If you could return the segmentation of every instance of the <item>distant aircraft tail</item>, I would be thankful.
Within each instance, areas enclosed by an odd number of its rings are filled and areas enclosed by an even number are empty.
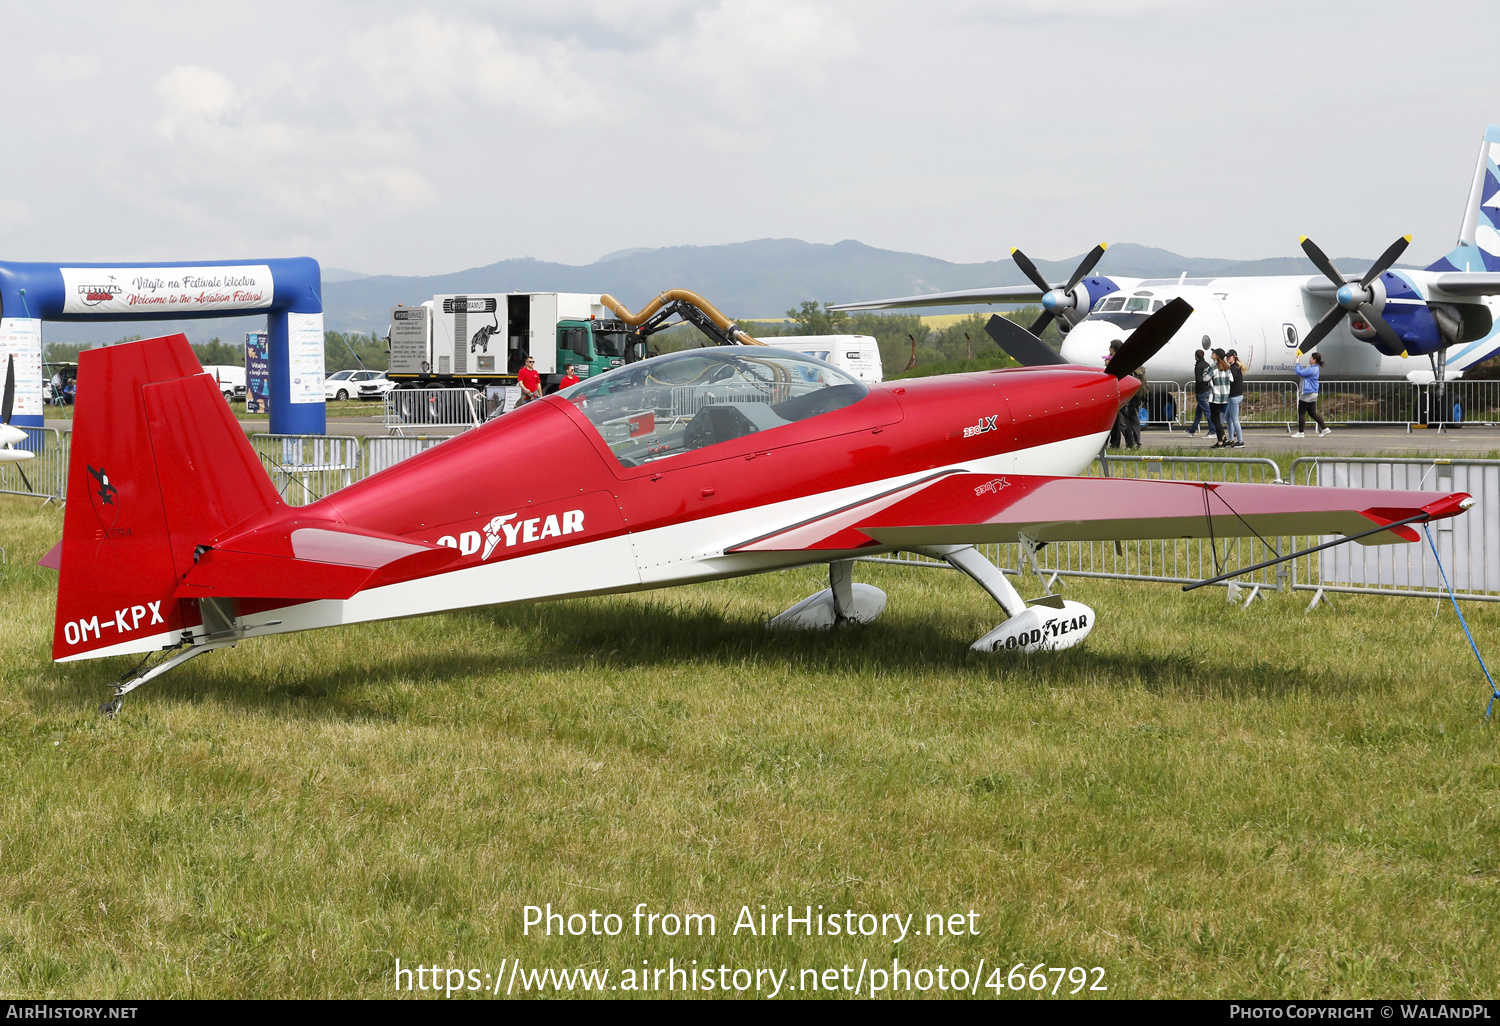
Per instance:
[[[285,506],[212,378],[204,374],[184,335],[179,334],[82,352],[80,358],[52,658],[62,660],[152,651],[176,644],[183,630],[201,623],[197,600],[173,597],[198,558],[197,545],[261,514],[280,512]]]
[[[1457,247],[1426,269],[1436,271],[1500,271],[1500,126],[1490,125],[1486,130],[1474,173]]]

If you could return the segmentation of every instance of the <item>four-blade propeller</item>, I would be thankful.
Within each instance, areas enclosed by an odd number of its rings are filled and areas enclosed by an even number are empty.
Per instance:
[[[1081,280],[1091,272],[1105,253],[1107,244],[1101,243],[1088,253],[1080,263],[1062,289],[1055,288],[1044,278],[1031,260],[1016,247],[1011,250],[1012,257],[1025,276],[1042,291],[1042,313],[1029,329],[1032,334],[1039,337],[1055,317],[1064,316],[1066,311],[1074,311],[1081,315],[1088,313],[1086,305],[1081,306],[1075,289]],[[1071,324],[1072,318],[1066,318]]]
[[[1405,235],[1392,244],[1357,283],[1347,282],[1319,247],[1305,236],[1300,239],[1301,247],[1318,269],[1337,286],[1334,306],[1316,323],[1303,340],[1298,352],[1299,356],[1309,352],[1325,338],[1342,318],[1356,314],[1373,328],[1381,341],[1405,354],[1406,344],[1375,308],[1376,292],[1372,285],[1399,257],[1411,241],[1411,235]]]

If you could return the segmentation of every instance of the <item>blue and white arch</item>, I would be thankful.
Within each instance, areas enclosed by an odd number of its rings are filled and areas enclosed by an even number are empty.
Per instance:
[[[270,429],[272,433],[305,434],[325,432],[323,321],[320,269],[316,259],[302,258],[136,264],[0,262],[0,364],[10,352],[17,355],[17,395],[13,423],[19,426],[42,426],[42,325],[44,321],[131,321],[236,316],[265,311],[270,348]]]

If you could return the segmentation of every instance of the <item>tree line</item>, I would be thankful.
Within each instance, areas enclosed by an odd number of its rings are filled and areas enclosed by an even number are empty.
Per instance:
[[[355,332],[325,331],[324,357],[326,374],[339,370],[365,368],[375,370],[387,370],[389,356],[384,338]],[[216,336],[203,343],[190,343],[201,365],[245,366],[245,350],[243,342],[225,342]],[[49,343],[45,348],[44,360],[53,363],[77,363],[79,352],[96,347],[90,344]],[[140,340],[143,336],[136,334],[121,337],[115,344]]]

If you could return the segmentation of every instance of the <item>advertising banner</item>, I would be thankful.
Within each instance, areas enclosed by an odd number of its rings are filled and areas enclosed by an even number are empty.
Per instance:
[[[269,336],[264,332],[246,332],[245,337],[246,395],[246,413],[268,414],[270,389]]]
[[[59,268],[64,282],[64,314],[160,313],[164,317],[178,312],[224,310],[250,310],[270,307],[275,287],[270,267],[262,265],[148,268]]]
[[[44,412],[41,328],[42,320],[29,318],[0,318],[0,386],[2,386],[10,356],[15,355],[15,394],[12,416],[42,416]]]
[[[424,374],[431,371],[428,350],[428,311],[424,306],[395,308],[391,311],[389,372],[396,374]]]
[[[324,334],[322,314],[288,313],[288,348],[289,356],[290,404],[324,403]]]

